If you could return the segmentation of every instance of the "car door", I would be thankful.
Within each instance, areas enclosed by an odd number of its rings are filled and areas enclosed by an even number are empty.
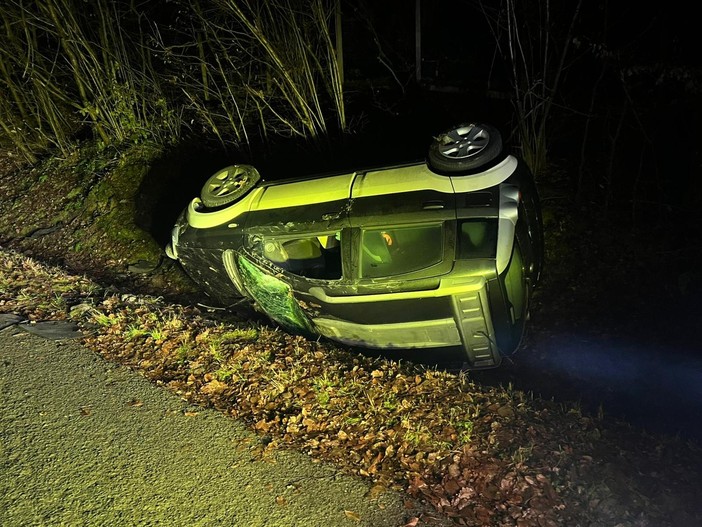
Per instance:
[[[450,271],[453,264],[452,252],[455,245],[455,197],[450,179],[431,172],[424,163],[419,163],[359,173],[353,183],[350,223],[358,237],[353,247],[356,251],[351,270],[363,289],[372,289],[376,285],[382,288],[395,281],[409,282],[426,277],[442,275]]]
[[[320,287],[326,292],[345,279],[344,264],[347,244],[349,222],[350,190],[355,174],[350,173],[321,178],[287,182],[267,186],[253,205],[246,221],[244,249],[236,257],[235,267],[246,290],[261,310],[278,323],[289,329],[306,332],[314,332],[304,294],[311,287]]]

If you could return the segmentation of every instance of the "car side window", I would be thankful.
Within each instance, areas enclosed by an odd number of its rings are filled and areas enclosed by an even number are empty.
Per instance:
[[[287,237],[266,236],[254,242],[254,249],[265,258],[277,266],[293,274],[305,277],[331,280],[340,279],[342,275],[341,254],[341,234],[337,232],[328,234],[296,237]]]
[[[363,230],[361,242],[361,277],[370,278],[390,276],[408,273],[426,268],[441,262],[443,257],[443,243],[442,224]]]
[[[497,239],[497,220],[490,218],[474,218],[459,221],[459,230],[458,259],[485,258],[494,258],[496,255]]]

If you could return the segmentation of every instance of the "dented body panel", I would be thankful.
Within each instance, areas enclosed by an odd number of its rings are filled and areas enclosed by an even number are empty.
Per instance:
[[[380,349],[457,349],[470,369],[494,367],[518,346],[526,318],[531,291],[541,269],[541,225],[532,177],[522,162],[509,155],[482,172],[449,176],[434,173],[425,163],[414,163],[294,181],[263,182],[232,205],[210,211],[195,197],[176,224],[168,251],[205,291],[226,305],[239,297],[246,297],[278,324],[294,332],[325,337],[346,345]]]

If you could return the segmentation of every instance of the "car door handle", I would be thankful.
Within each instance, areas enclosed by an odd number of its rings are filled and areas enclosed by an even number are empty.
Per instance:
[[[443,201],[435,200],[437,201],[429,201],[424,203],[423,205],[423,209],[426,210],[435,210],[442,209],[446,206],[445,205]]]

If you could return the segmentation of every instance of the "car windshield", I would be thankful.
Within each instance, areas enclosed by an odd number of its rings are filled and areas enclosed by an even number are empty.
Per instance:
[[[361,250],[361,277],[368,278],[390,276],[403,274],[423,269],[441,262],[443,257],[443,247],[442,224],[427,225],[406,227],[390,227],[382,229],[368,229],[362,231]]]
[[[254,242],[254,249],[265,258],[279,267],[291,273],[310,278],[325,279],[332,280],[341,278],[342,271],[341,258],[341,232],[319,235],[296,237],[264,237]]]
[[[458,259],[484,258],[493,258],[496,256],[497,236],[497,220],[493,218],[477,218],[473,219],[469,219],[459,222],[459,228]]]

